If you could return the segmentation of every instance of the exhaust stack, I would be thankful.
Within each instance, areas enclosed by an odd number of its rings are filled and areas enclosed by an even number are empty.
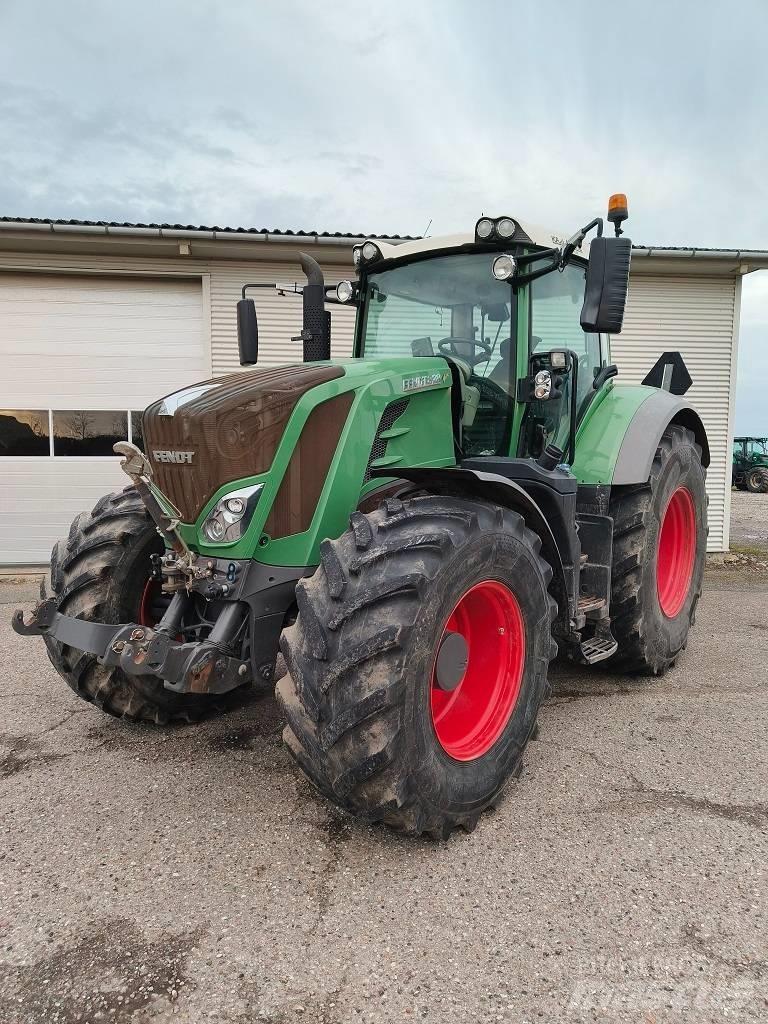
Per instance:
[[[330,313],[325,310],[325,289],[323,273],[318,263],[308,254],[300,252],[299,259],[302,269],[307,278],[307,283],[303,288],[303,327],[301,337],[303,344],[303,362],[311,362],[331,359],[331,326]]]

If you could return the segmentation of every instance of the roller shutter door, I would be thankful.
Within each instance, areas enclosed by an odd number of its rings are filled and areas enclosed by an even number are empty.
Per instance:
[[[639,384],[663,351],[680,351],[694,382],[686,397],[698,411],[707,431],[711,452],[711,464],[708,470],[707,487],[709,498],[709,551],[727,550],[730,510],[730,479],[731,459],[729,431],[731,422],[732,364],[736,315],[736,283],[733,278],[719,277],[632,274],[624,327],[621,334],[611,339],[612,358],[620,368],[620,381]]]
[[[3,482],[0,500],[0,565],[27,565],[47,562],[53,541],[66,532],[73,517],[92,506],[101,495],[128,483],[114,455],[104,454],[114,436],[129,433],[132,410],[139,411],[160,394],[210,376],[210,359],[205,341],[201,280],[94,276],[0,273],[0,474]]]

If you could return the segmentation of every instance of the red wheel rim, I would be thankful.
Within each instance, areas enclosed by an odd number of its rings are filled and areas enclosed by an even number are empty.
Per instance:
[[[664,615],[672,619],[680,612],[690,589],[696,550],[696,523],[693,497],[686,487],[680,486],[673,493],[667,505],[661,524],[657,556],[657,588],[659,604]]]
[[[163,594],[161,581],[150,577],[146,582],[141,596],[138,615],[138,623],[143,626],[154,627],[160,619],[167,606],[168,601]]]
[[[458,632],[466,644],[466,666],[456,687],[448,692],[439,685],[437,675],[437,652],[431,678],[431,715],[436,736],[444,751],[457,761],[470,761],[485,755],[501,736],[514,710],[520,693],[525,659],[525,632],[523,618],[517,599],[507,587],[497,581],[485,581],[469,589],[458,602],[445,623],[438,650],[448,635]]]

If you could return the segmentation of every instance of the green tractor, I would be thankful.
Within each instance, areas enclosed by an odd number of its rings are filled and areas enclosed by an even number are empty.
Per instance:
[[[736,437],[733,444],[732,475],[732,484],[741,490],[747,490],[753,493],[768,493],[768,438],[748,437]]]
[[[678,353],[665,353],[641,386],[621,385],[610,357],[609,335],[622,329],[632,243],[621,234],[627,199],[617,195],[608,205],[613,237],[607,237],[600,217],[565,239],[507,217],[480,217],[472,233],[394,245],[372,238],[353,250],[357,279],[326,286],[317,262],[301,254],[306,285],[273,286],[303,296],[303,363],[238,372],[174,392],[149,406],[143,416],[144,453],[127,442],[116,445],[132,484],[79,516],[53,551],[49,578],[32,616],[13,615],[17,633],[43,635],[53,665],[77,694],[113,715],[135,721],[197,720],[243,687],[271,688],[279,649],[288,668],[276,687],[286,722],[284,740],[306,775],[329,800],[368,821],[381,821],[401,832],[445,837],[458,826],[470,831],[520,768],[549,689],[548,665],[556,655],[637,674],[661,675],[685,648],[701,590],[705,555],[707,439],[700,418],[681,395],[690,380]],[[330,360],[331,303],[356,307],[354,358]],[[257,313],[247,285],[237,309],[240,362],[252,366],[258,359]]]

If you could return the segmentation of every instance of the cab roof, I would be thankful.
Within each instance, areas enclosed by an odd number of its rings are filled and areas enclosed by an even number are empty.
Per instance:
[[[380,250],[384,259],[398,259],[473,245],[476,241],[474,232],[407,240],[401,243],[385,241],[373,237],[369,238]],[[509,241],[509,245],[526,244],[547,249],[564,245],[568,236],[539,226],[524,222],[512,217],[517,227],[514,235]],[[575,250],[576,255],[587,259],[589,255],[589,240]]]

